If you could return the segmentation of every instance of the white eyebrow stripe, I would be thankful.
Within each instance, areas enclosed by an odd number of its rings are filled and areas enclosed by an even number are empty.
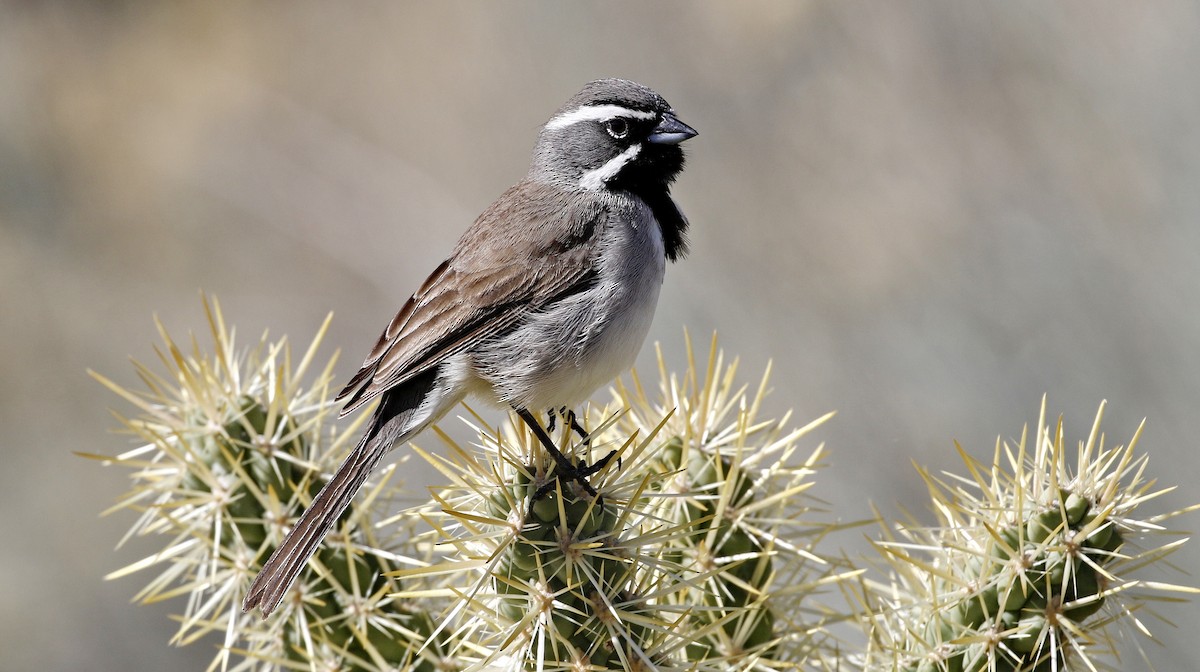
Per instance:
[[[623,167],[638,155],[642,146],[640,142],[631,146],[599,167],[584,173],[579,183],[582,188],[594,191],[602,189],[607,181],[616,176]]]
[[[558,115],[546,123],[545,128],[551,130],[563,128],[584,121],[605,121],[619,117],[628,117],[638,119],[650,120],[658,117],[657,112],[642,111],[611,104],[587,105]]]

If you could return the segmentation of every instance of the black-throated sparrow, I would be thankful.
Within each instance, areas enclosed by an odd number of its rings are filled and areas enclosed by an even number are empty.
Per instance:
[[[628,80],[607,79],[589,82],[541,128],[528,175],[494,202],[460,238],[449,258],[440,264],[388,325],[358,372],[335,399],[344,402],[343,417],[378,396],[380,401],[360,441],[264,565],[245,598],[243,609],[261,608],[265,618],[275,608],[331,526],[390,447],[419,433],[472,392],[514,408],[555,458],[558,475],[584,481],[591,470],[576,467],[561,455],[529,411],[573,407],[632,364],[652,321],[667,259],[673,261],[685,254],[687,220],[672,200],[668,189],[685,163],[680,143],[696,135],[655,91]]]

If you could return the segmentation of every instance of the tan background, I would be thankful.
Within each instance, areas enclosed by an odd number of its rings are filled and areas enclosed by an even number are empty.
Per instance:
[[[8,2],[0,5],[0,424],[3,428],[0,502],[0,670],[202,669],[212,648],[170,649],[167,609],[129,606],[139,580],[104,583],[100,576],[150,550],[142,544],[111,552],[130,516],[95,518],[122,491],[125,476],[71,456],[73,449],[114,453],[126,447],[106,410],[121,404],[84,375],[88,366],[133,385],[128,356],[151,361],[156,311],[177,335],[204,328],[197,289],[215,292],[246,339],[266,329],[304,341],[328,310],[337,311],[329,343],[345,352],[338,375],[348,377],[379,330],[472,218],[524,172],[537,127],[588,78],[625,75],[658,89],[699,132],[675,194],[694,224],[694,254],[669,272],[653,332],[678,362],[684,324],[701,336],[716,329],[753,378],[771,356],[776,364],[774,407],[806,419],[836,408],[840,414],[821,434],[833,453],[816,492],[845,520],[867,515],[869,501],[923,511],[923,490],[909,462],[956,470],[954,438],[980,456],[1033,420],[1044,392],[1074,439],[1084,438],[1099,400],[1110,399],[1109,437],[1123,443],[1145,415],[1152,474],[1183,488],[1153,510],[1199,501],[1200,303],[1200,14],[1196,2],[772,3],[742,2],[466,3],[265,3]],[[1146,645],[1161,670],[1195,669],[1195,604],[1160,607],[1181,629],[1147,618],[1167,646]],[[1200,546],[1193,544],[1177,564],[1200,568]],[[1124,669],[1145,667],[1133,654]],[[839,543],[862,547],[854,533]]]

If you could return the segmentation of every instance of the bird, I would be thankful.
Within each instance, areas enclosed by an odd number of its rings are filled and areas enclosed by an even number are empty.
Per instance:
[[[447,259],[440,263],[388,324],[356,374],[336,396],[341,418],[379,399],[361,438],[260,569],[243,602],[244,612],[259,608],[266,619],[278,606],[330,528],[392,446],[409,441],[470,394],[515,411],[554,458],[557,478],[576,480],[594,495],[585,478],[610,459],[612,454],[591,466],[573,463],[560,453],[532,413],[550,409],[551,432],[556,408],[583,435],[571,409],[632,365],[650,327],[668,263],[687,254],[689,222],[669,192],[685,163],[681,143],[697,135],[655,90],[626,79],[602,79],[588,82],[539,129],[527,175],[495,200],[460,237]]]

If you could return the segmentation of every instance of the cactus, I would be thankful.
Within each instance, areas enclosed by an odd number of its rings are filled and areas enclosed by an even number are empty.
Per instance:
[[[839,580],[838,565],[820,560],[813,548],[833,526],[812,522],[804,495],[824,451],[819,447],[797,462],[798,442],[826,418],[789,432],[783,422],[756,419],[766,380],[753,399],[735,385],[736,364],[726,365],[714,342],[705,376],[697,376],[694,366],[682,381],[664,376],[657,403],[618,386],[612,405],[589,414],[590,444],[574,440],[564,427],[560,446],[567,455],[617,451],[617,457],[591,479],[599,497],[555,481],[542,447],[523,431],[487,431],[476,417],[483,450],[475,451],[450,443],[447,450],[420,453],[456,484],[437,493],[438,506],[423,512],[434,530],[428,542],[455,549],[444,562],[401,573],[408,578],[450,577],[442,584],[462,601],[450,611],[445,627],[473,633],[450,652],[467,669],[690,669],[694,670],[791,669],[808,655],[818,661],[828,638],[822,627],[834,614],[800,610],[826,583]],[[543,499],[534,496],[546,486],[553,488]]]
[[[926,672],[1000,672],[1098,669],[1119,654],[1115,643],[1131,630],[1145,629],[1133,615],[1153,592],[1195,592],[1189,588],[1160,583],[1143,583],[1130,576],[1131,570],[1166,557],[1182,542],[1164,542],[1160,521],[1179,513],[1143,518],[1135,515],[1135,508],[1164,493],[1144,478],[1147,458],[1135,452],[1141,426],[1126,447],[1105,448],[1100,426],[1105,406],[1101,405],[1091,432],[1069,463],[1062,421],[1052,428],[1046,424],[1046,399],[1032,443],[1025,432],[1015,446],[998,442],[990,465],[976,460],[958,447],[971,477],[940,479],[923,471],[940,523],[932,529],[899,522],[878,545],[890,572],[888,583],[865,583],[868,608],[863,611],[874,648],[866,668]]]
[[[95,373],[94,377],[140,410],[139,416],[123,419],[124,428],[145,444],[113,458],[90,456],[131,470],[132,488],[113,509],[140,513],[127,538],[148,536],[167,540],[167,547],[108,576],[114,578],[153,568],[161,570],[134,598],[146,604],[184,595],[187,599],[173,643],[188,644],[214,632],[226,637],[219,659],[226,668],[236,652],[242,661],[232,669],[250,669],[255,659],[275,661],[281,667],[308,667],[322,661],[341,669],[377,669],[387,661],[407,667],[418,658],[412,643],[432,631],[430,614],[410,605],[395,605],[389,595],[399,590],[399,583],[388,575],[408,551],[406,529],[377,530],[364,507],[355,507],[341,520],[282,608],[286,615],[268,622],[241,612],[240,602],[251,579],[354,439],[358,422],[339,432],[330,427],[336,412],[329,404],[332,360],[310,382],[306,380],[328,320],[294,368],[286,339],[271,344],[265,336],[251,351],[239,352],[216,302],[205,301],[215,352],[207,356],[195,341],[187,356],[159,324],[165,348],[160,357],[169,374],[165,377],[136,365],[147,392],[134,393]],[[400,491],[391,467],[378,475],[367,499],[393,501]]]
[[[163,540],[166,546],[109,577],[158,570],[135,598],[144,603],[184,597],[175,643],[188,644],[214,633],[223,638],[213,669],[466,670],[697,670],[867,669],[930,672],[1102,669],[1124,635],[1145,629],[1135,616],[1149,592],[1188,588],[1138,581],[1129,572],[1164,559],[1183,542],[1158,543],[1167,515],[1135,516],[1135,509],[1160,494],[1145,478],[1146,457],[1134,452],[1140,429],[1127,447],[1106,448],[1097,423],[1069,467],[1062,426],[1048,428],[1043,414],[1033,441],[998,445],[990,463],[979,462],[960,449],[970,477],[925,477],[940,521],[935,529],[902,522],[884,528],[879,542],[883,579],[819,548],[840,526],[824,521],[807,494],[826,455],[824,447],[801,448],[830,414],[799,427],[760,417],[770,369],[754,389],[738,383],[737,366],[713,344],[699,367],[689,340],[684,375],[670,373],[660,350],[658,385],[648,391],[637,374],[614,385],[610,404],[586,409],[587,441],[562,426],[555,441],[571,459],[593,460],[614,451],[616,456],[589,479],[597,494],[558,479],[543,446],[511,418],[494,428],[464,405],[478,441],[464,446],[438,430],[418,438],[441,446],[410,451],[439,470],[447,484],[433,487],[428,501],[409,507],[394,466],[379,470],[330,534],[272,618],[242,613],[239,604],[253,576],[358,435],[365,414],[339,431],[330,402],[332,360],[314,374],[316,355],[328,318],[297,363],[285,338],[239,351],[215,301],[205,301],[214,351],[207,355],[194,338],[187,355],[159,324],[166,376],[136,364],[145,392],[133,392],[95,373],[96,379],[138,409],[121,423],[142,445],[115,457],[89,456],[130,470],[131,490],[111,509],[139,514],[128,536]],[[867,627],[865,648],[830,630],[849,619]],[[834,605],[839,589],[853,600],[850,611]]]

